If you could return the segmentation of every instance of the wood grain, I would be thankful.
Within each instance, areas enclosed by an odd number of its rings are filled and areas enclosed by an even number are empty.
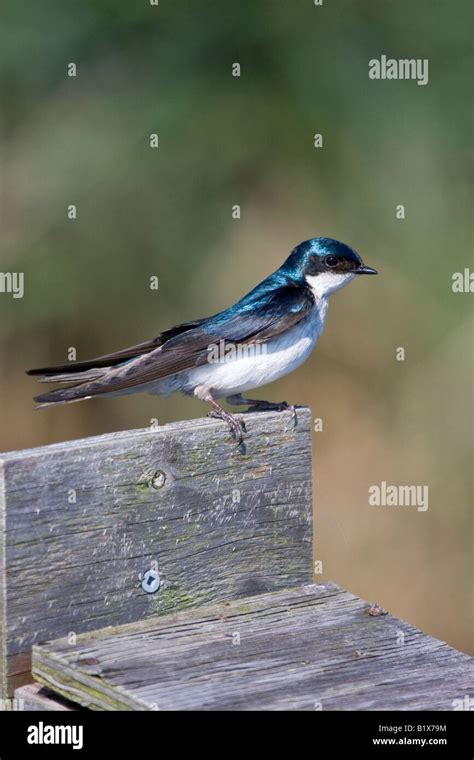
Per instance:
[[[461,699],[473,689],[473,659],[390,615],[370,616],[368,603],[330,583],[318,586],[312,585],[188,611],[82,635],[73,647],[65,638],[33,649],[33,675],[42,683],[83,706],[97,710],[409,710],[453,710],[455,699]]]
[[[4,695],[30,680],[31,645],[49,639],[131,621],[188,607],[270,591],[312,580],[311,541],[311,415],[308,409],[298,409],[296,427],[290,412],[246,414],[247,436],[244,449],[236,446],[223,422],[203,418],[154,428],[117,433],[2,455],[0,491],[0,607],[2,636],[0,654],[1,684]],[[140,576],[156,563],[163,582],[158,593],[148,594],[141,589]]]

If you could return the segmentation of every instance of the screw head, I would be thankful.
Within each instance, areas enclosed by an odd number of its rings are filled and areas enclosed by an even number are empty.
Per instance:
[[[147,593],[154,593],[159,590],[161,581],[159,573],[155,570],[149,570],[144,573],[141,585],[143,590]]]

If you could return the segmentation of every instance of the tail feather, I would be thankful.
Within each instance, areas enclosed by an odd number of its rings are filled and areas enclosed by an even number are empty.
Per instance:
[[[41,401],[33,408],[40,409],[55,406],[63,405],[81,401],[91,398],[90,396],[84,396],[73,399],[61,400]],[[42,397],[35,397],[34,400],[37,401],[42,398],[46,398],[46,394]]]
[[[37,408],[70,403],[82,400],[98,395],[111,395],[109,387],[109,380],[113,379],[114,370],[120,371],[123,366],[143,357],[161,347],[168,341],[200,325],[205,320],[195,320],[172,327],[151,340],[94,359],[50,367],[37,368],[28,370],[26,374],[38,376],[41,383],[73,383],[70,387],[57,389],[37,396],[33,399],[39,404]],[[123,391],[126,385],[118,390]],[[132,381],[131,386],[135,385]]]
[[[38,403],[40,407],[61,404],[71,403],[71,402],[83,400],[90,397],[85,387],[83,387],[89,385],[85,383],[65,389],[59,389],[43,394],[34,397],[34,401]]]
[[[35,376],[40,375],[51,377],[58,374],[71,375],[85,371],[102,369],[105,372],[112,367],[115,367],[144,354],[151,352],[169,340],[189,330],[199,326],[205,320],[195,320],[189,322],[183,323],[164,331],[154,338],[127,348],[89,360],[75,362],[71,362],[67,364],[50,367],[36,368],[27,370],[26,374]]]
[[[52,374],[39,378],[39,382],[44,383],[79,383],[97,379],[103,376],[111,367],[105,367],[103,368],[96,368],[85,371],[68,374]]]
[[[91,369],[73,373],[59,373],[48,375],[38,379],[43,383],[67,383],[72,384],[66,388],[60,388],[34,397],[34,401],[38,402],[38,408],[54,405],[70,403],[82,400],[89,397],[90,383],[103,377],[111,367],[106,367],[100,368],[96,367]]]
[[[107,371],[110,367],[122,364],[144,353],[149,353],[160,345],[160,339],[156,338],[151,341],[146,342],[129,348],[89,360],[73,362],[63,365],[30,369],[26,371],[26,374],[34,376],[42,375],[51,377],[58,374],[71,375],[85,371],[102,369],[103,372]]]

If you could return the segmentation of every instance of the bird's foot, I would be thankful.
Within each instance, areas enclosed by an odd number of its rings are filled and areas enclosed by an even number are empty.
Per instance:
[[[296,426],[297,420],[296,409],[295,405],[289,405],[286,401],[280,402],[273,402],[262,400],[255,400],[250,403],[249,407],[249,411],[261,412],[266,411],[278,411],[278,412],[290,410],[292,413],[292,418]]]
[[[252,411],[283,411],[287,410],[291,408],[286,401],[280,402],[274,402],[263,400],[253,400],[249,401],[249,405]]]
[[[220,419],[227,423],[235,440],[237,440],[240,446],[243,442],[246,431],[246,427],[244,422],[228,412],[216,405],[208,414],[208,417]]]
[[[296,427],[297,422],[296,407],[285,402],[272,402],[264,400],[260,400],[244,398],[241,394],[234,394],[225,398],[229,404],[236,406],[245,405],[249,407],[248,412],[279,411],[283,411],[290,410],[292,413],[292,418]]]

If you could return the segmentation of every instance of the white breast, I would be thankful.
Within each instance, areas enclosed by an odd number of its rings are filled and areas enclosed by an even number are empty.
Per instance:
[[[306,318],[289,331],[265,344],[265,349],[263,353],[263,344],[259,345],[262,352],[254,352],[248,355],[242,355],[237,353],[236,357],[217,363],[209,363],[186,373],[186,378],[181,378],[179,391],[194,392],[201,397],[204,389],[210,389],[214,398],[220,398],[252,389],[271,382],[294,370],[306,360],[313,349],[323,329],[328,307],[328,299],[320,299],[315,305]],[[179,380],[177,375],[174,383]],[[176,386],[172,390],[179,390]]]

